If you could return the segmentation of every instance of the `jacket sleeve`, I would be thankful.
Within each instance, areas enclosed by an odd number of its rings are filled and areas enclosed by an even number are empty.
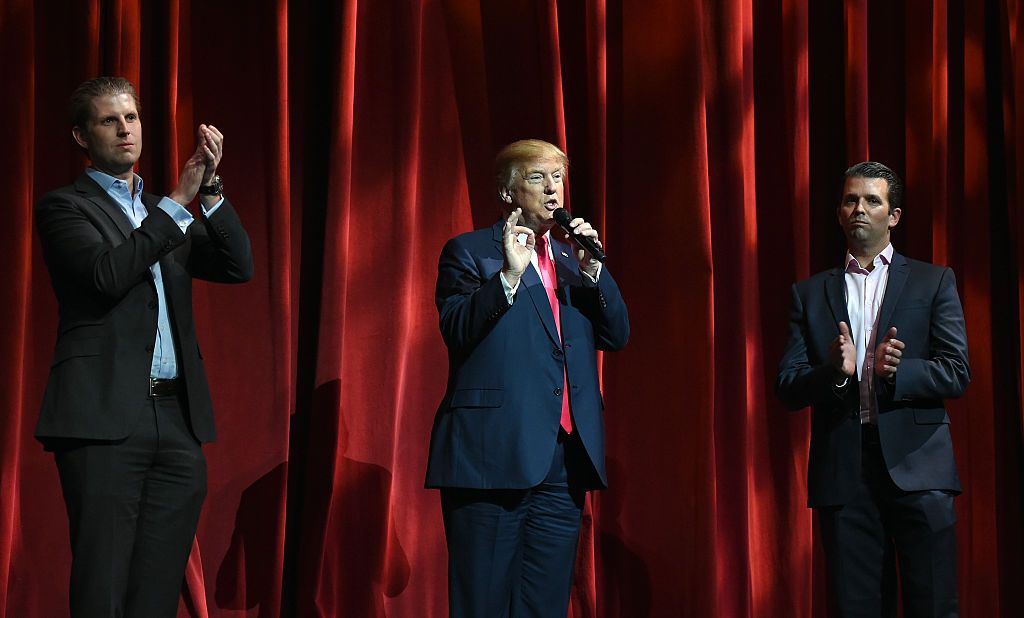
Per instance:
[[[623,348],[628,341],[630,330],[627,306],[615,281],[607,269],[602,269],[597,285],[588,285],[575,289],[573,293],[574,303],[590,322],[593,328],[596,349],[608,351],[617,351]]]
[[[776,394],[785,407],[793,411],[831,400],[841,400],[844,392],[852,386],[853,378],[842,388],[834,387],[836,372],[826,359],[816,359],[813,363],[808,354],[808,324],[807,317],[798,288],[796,284],[792,288],[792,306],[788,329],[789,335],[779,366],[775,387]]]
[[[497,271],[489,276],[485,276],[474,257],[461,239],[457,237],[446,243],[439,260],[435,299],[439,314],[440,330],[443,338],[450,351],[462,354],[468,353],[493,327],[496,322],[511,308]]]
[[[115,246],[104,237],[93,220],[84,212],[80,203],[67,194],[55,192],[43,197],[34,209],[35,219],[45,259],[52,273],[75,281],[93,291],[113,299],[121,298],[134,286],[149,275],[149,267],[169,252],[184,243],[186,238],[171,217],[159,209],[154,209],[138,228],[132,231],[125,241]]]
[[[251,279],[254,268],[250,240],[237,213],[226,199],[211,217],[201,216],[190,226],[188,232],[191,236],[191,245],[188,261],[188,269],[193,278],[222,283],[242,283]]]
[[[929,335],[929,358],[904,358],[899,365],[893,388],[893,399],[897,401],[920,399],[940,399],[955,398],[962,395],[970,381],[970,373],[965,322],[962,308],[957,292],[955,276],[951,269],[944,268],[931,308]]]

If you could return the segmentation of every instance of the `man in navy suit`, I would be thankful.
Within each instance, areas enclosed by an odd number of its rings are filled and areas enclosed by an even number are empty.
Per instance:
[[[847,169],[838,217],[849,248],[842,267],[822,272],[793,286],[789,338],[780,364],[775,392],[790,410],[812,406],[812,430],[808,469],[809,506],[816,510],[825,552],[832,599],[840,616],[896,616],[896,564],[898,564],[905,617],[958,616],[953,495],[961,493],[944,400],[961,396],[970,381],[965,323],[952,270],[907,258],[893,251],[889,234],[902,215],[902,185],[896,173],[880,163],[864,162]]]
[[[216,170],[223,153],[224,136],[213,125],[199,125],[197,150],[184,164],[177,186],[164,198],[143,191],[143,181],[133,170],[142,150],[142,124],[135,87],[123,78],[100,77],[81,84],[71,97],[72,136],[90,161],[90,167],[70,185],[46,194],[35,207],[36,225],[60,312],[57,340],[35,435],[55,456],[68,515],[73,557],[70,584],[70,607],[72,617],[173,618],[206,489],[206,463],[199,443],[214,440],[212,404],[192,316],[192,279],[228,282],[248,281],[253,269],[249,238],[230,202],[224,196]],[[186,208],[199,194],[202,211],[193,216]]]
[[[627,309],[612,275],[587,252],[554,236],[553,212],[562,206],[567,157],[557,146],[538,140],[522,140],[506,146],[496,157],[497,190],[505,218],[491,227],[456,236],[445,245],[440,258],[436,295],[441,331],[449,352],[448,388],[437,412],[431,437],[426,486],[439,489],[449,555],[449,604],[451,616],[566,616],[585,491],[605,487],[603,419],[596,350],[618,350],[626,344],[629,332]],[[597,231],[582,218],[573,218],[569,227],[599,244]]]

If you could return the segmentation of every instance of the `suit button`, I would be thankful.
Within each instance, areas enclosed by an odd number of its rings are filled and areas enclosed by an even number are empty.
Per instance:
[[[552,353],[555,358],[560,358],[563,356],[563,352],[559,349],[558,348],[554,348]]]
[[[553,394],[557,396],[561,396],[562,392],[562,389],[560,388],[557,388],[553,389]]]

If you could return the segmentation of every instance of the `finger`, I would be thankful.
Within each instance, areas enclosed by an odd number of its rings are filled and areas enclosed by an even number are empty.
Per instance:
[[[505,228],[506,232],[511,232],[518,218],[521,211],[520,208],[515,208],[509,215],[506,220]]]
[[[848,326],[845,321],[840,321],[839,326],[840,334],[845,337],[850,337],[850,331]]]
[[[206,125],[207,129],[221,141],[224,139],[224,135],[213,125]]]
[[[892,347],[898,350],[902,350],[905,348],[905,344],[903,341],[896,339],[892,339],[887,343]]]

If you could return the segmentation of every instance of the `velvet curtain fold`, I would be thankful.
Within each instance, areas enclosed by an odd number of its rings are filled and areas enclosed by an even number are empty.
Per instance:
[[[70,182],[84,165],[71,142],[63,107],[73,87],[94,74],[123,74],[139,85],[146,138],[140,171],[149,190],[169,192],[194,144],[197,123],[213,123],[227,135],[221,174],[253,240],[257,277],[244,287],[196,284],[194,312],[217,411],[219,441],[208,447],[209,492],[183,593],[180,616],[446,616],[446,556],[437,495],[422,488],[428,435],[447,372],[432,298],[438,253],[448,237],[497,220],[490,161],[501,144],[534,136],[565,146],[570,158],[568,206],[599,229],[630,310],[634,336],[626,350],[602,359],[610,490],[593,494],[585,514],[571,614],[574,618],[626,616],[827,616],[822,559],[805,499],[809,416],[785,412],[771,394],[794,281],[839,262],[844,244],[834,217],[841,171],[865,157],[885,162],[905,175],[908,203],[893,242],[902,253],[955,268],[967,318],[973,379],[966,396],[949,407],[964,493],[957,501],[961,598],[964,616],[1011,616],[1022,611],[1015,588],[1024,576],[1021,306],[1024,300],[1024,4],[1019,0],[918,0],[896,5],[880,0],[601,0],[253,2],[0,0],[0,115],[9,127],[0,154],[8,189],[0,256],[9,273],[0,295],[0,527],[0,614],[36,618],[66,614],[67,528],[55,467],[31,436],[55,338],[56,308],[33,228],[31,206],[45,191]]]

